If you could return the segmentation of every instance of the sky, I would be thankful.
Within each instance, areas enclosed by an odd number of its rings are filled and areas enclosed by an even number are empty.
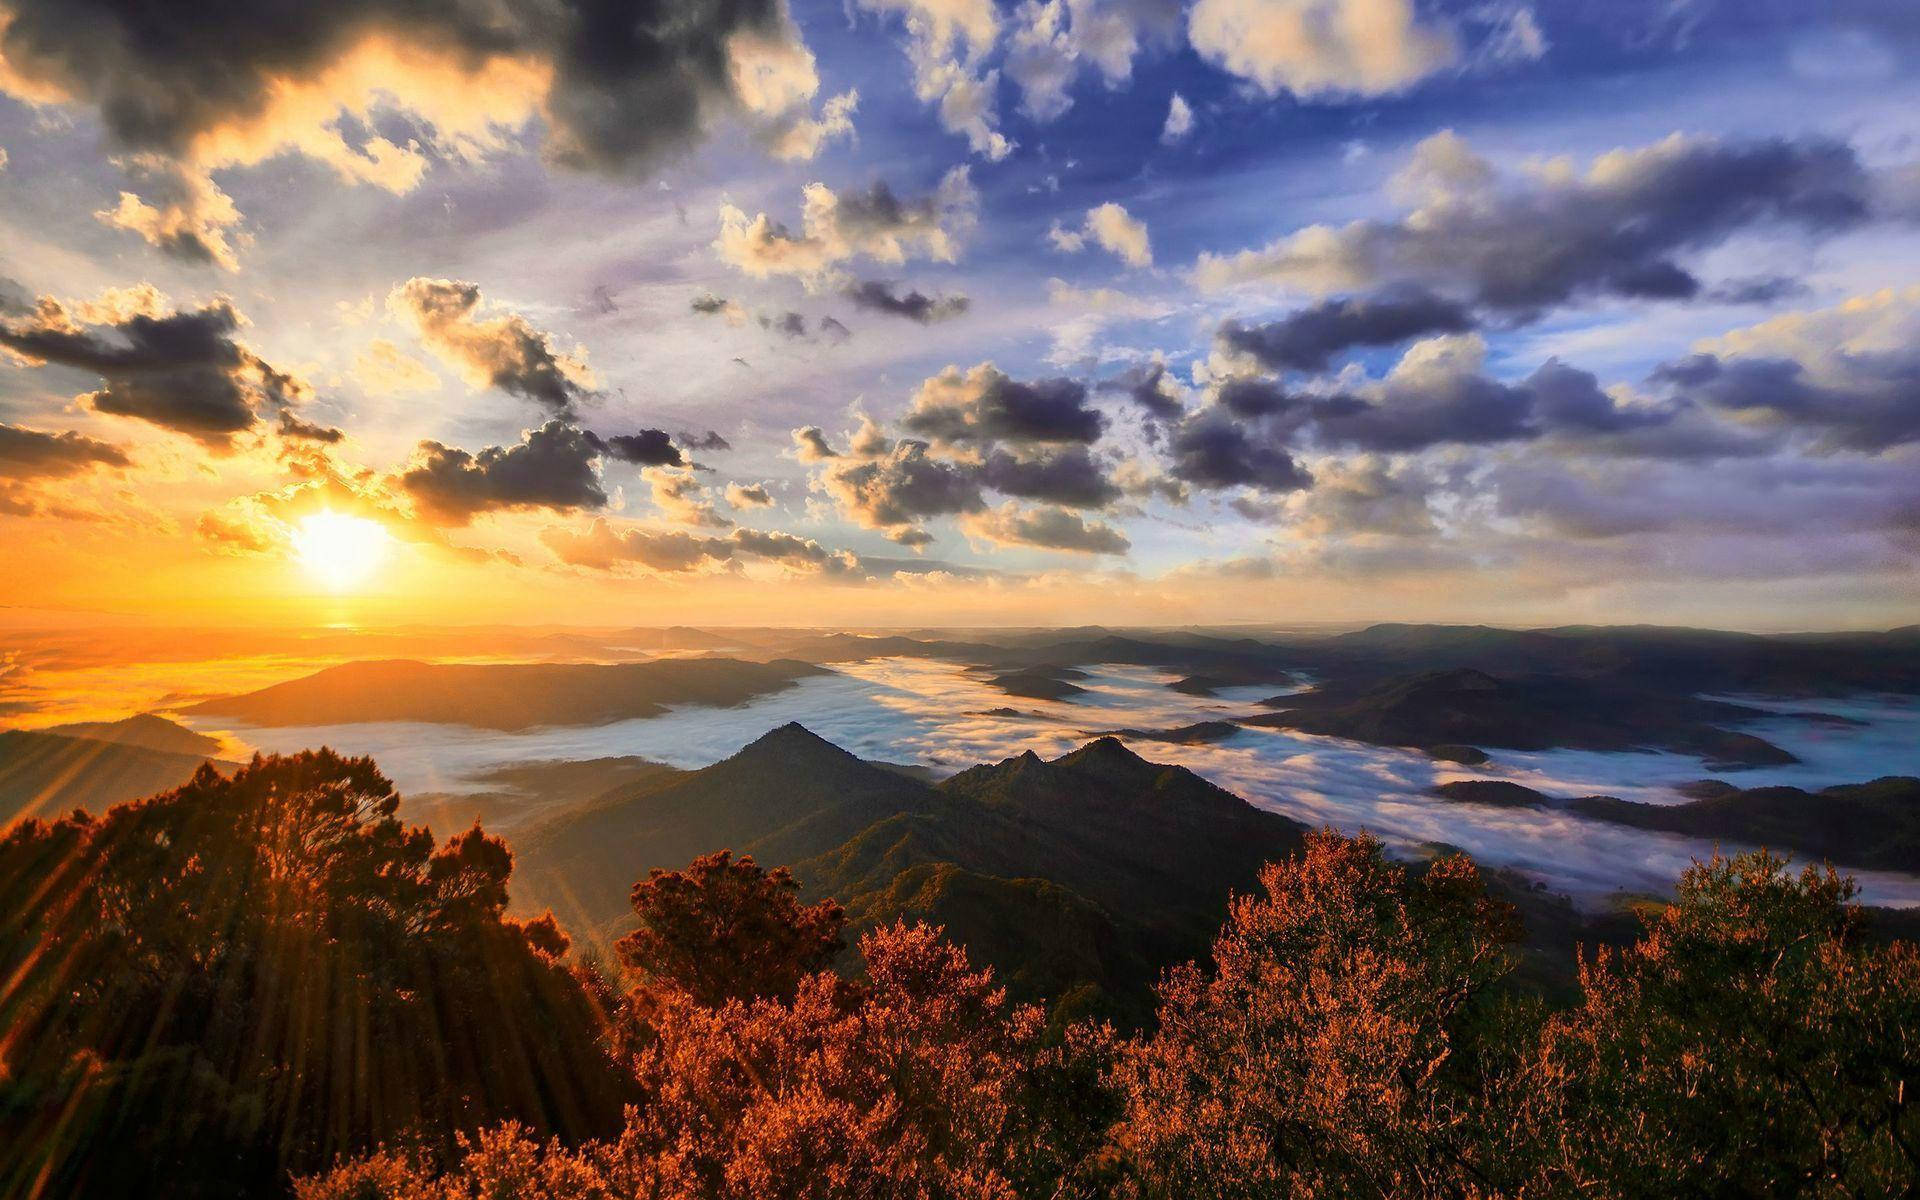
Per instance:
[[[0,623],[1026,624],[1465,620],[1526,624],[1644,621],[1761,629],[1888,627],[1920,618],[1920,9],[1899,0],[1192,0],[698,0],[0,1]]]

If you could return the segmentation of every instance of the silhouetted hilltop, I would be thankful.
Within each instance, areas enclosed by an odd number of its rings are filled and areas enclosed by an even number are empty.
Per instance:
[[[1920,871],[1920,777],[1890,776],[1864,783],[1833,786],[1814,792],[1783,786],[1731,790],[1683,804],[1657,805],[1593,796],[1573,801],[1567,807],[1585,816],[1636,827],[1768,847],[1856,867],[1912,872]]]
[[[1420,748],[1497,747],[1524,750],[1563,748],[1602,750],[1664,749],[1701,756],[1714,770],[1795,762],[1794,756],[1755,736],[1720,727],[1724,724],[1774,715],[1739,705],[1561,677],[1500,678],[1476,669],[1460,668],[1392,679],[1365,687],[1336,684],[1267,701],[1284,711],[1243,719],[1244,724],[1291,729],[1383,745]]]
[[[61,736],[86,738],[170,753],[208,757],[218,753],[222,747],[218,739],[195,732],[171,720],[150,713],[137,715],[116,721],[84,722],[49,727],[40,731]]]
[[[824,668],[790,659],[761,663],[721,658],[701,658],[614,664],[429,664],[405,659],[348,663],[250,693],[207,701],[187,711],[267,726],[325,725],[389,721],[448,723],[507,731],[550,725],[592,725],[657,715],[672,705],[732,706],[791,687],[798,678],[827,673]]]
[[[180,754],[127,743],[71,736],[50,731],[14,731],[0,732],[0,827],[24,816],[51,816],[82,808],[97,814],[113,805],[166,791],[186,783],[207,757],[204,753]],[[230,771],[236,764],[222,762],[215,765]]]
[[[707,767],[616,789],[585,809],[571,812],[530,831],[516,842],[524,854],[523,880],[577,928],[600,927],[627,911],[627,888],[654,867],[679,867],[701,854],[725,847],[773,866],[796,862],[835,848],[871,824],[898,813],[920,811],[937,801],[927,784],[865,762],[792,722],[767,733],[729,758]]]

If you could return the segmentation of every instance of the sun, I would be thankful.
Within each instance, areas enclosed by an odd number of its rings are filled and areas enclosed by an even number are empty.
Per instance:
[[[298,561],[311,576],[333,591],[345,591],[363,584],[383,562],[392,546],[392,537],[380,523],[369,519],[322,510],[300,519],[293,531],[292,540]]]

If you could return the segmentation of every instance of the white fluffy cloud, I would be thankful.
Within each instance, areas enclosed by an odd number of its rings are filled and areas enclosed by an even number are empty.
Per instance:
[[[1195,52],[1222,69],[1251,82],[1270,95],[1285,91],[1304,97],[1370,96],[1394,93],[1459,60],[1459,47],[1450,29],[1421,21],[1411,0],[1198,0],[1189,13],[1188,34]]]
[[[1090,242],[1110,252],[1130,266],[1145,267],[1153,264],[1149,232],[1145,222],[1133,217],[1119,203],[1107,202],[1089,210],[1080,229],[1068,229],[1056,223],[1048,232],[1048,240],[1055,249],[1065,253],[1079,253]]]

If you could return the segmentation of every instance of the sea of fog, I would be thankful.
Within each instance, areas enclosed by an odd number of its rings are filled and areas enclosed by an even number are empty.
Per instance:
[[[1008,697],[959,664],[915,658],[888,658],[835,666],[836,671],[736,708],[683,708],[659,716],[590,727],[554,727],[507,733],[417,722],[250,729],[202,720],[196,726],[269,753],[329,744],[342,752],[373,755],[404,793],[477,791],[485,770],[513,763],[631,755],[694,768],[726,757],[775,726],[794,720],[863,758],[924,766],[944,774],[1032,749],[1047,758],[1068,752],[1098,732],[1126,728],[1156,730],[1253,712],[1274,687],[1233,688],[1215,697],[1188,697],[1166,686],[1178,676],[1153,668],[1107,666],[1078,681],[1087,694],[1059,702]],[[1712,853],[1712,843],[1588,820],[1561,811],[1459,804],[1425,794],[1436,783],[1471,778],[1512,780],[1557,798],[1602,794],[1655,803],[1679,802],[1673,786],[1708,775],[1699,759],[1668,753],[1496,750],[1493,762],[1470,768],[1437,762],[1422,754],[1279,730],[1244,729],[1223,742],[1191,747],[1141,739],[1133,748],[1149,760],[1180,763],[1253,802],[1310,824],[1373,832],[1398,848],[1447,843],[1490,863],[1510,866],[1590,904],[1620,890],[1664,892],[1692,860]],[[1796,754],[1800,764],[1720,774],[1743,787],[1783,784],[1814,788],[1896,774],[1920,774],[1920,700],[1892,697],[1751,705],[1781,713],[1743,727]],[[1920,904],[1920,877],[1855,871],[1867,902]],[[1812,710],[1866,721],[1859,728],[1801,720],[1790,714]]]

